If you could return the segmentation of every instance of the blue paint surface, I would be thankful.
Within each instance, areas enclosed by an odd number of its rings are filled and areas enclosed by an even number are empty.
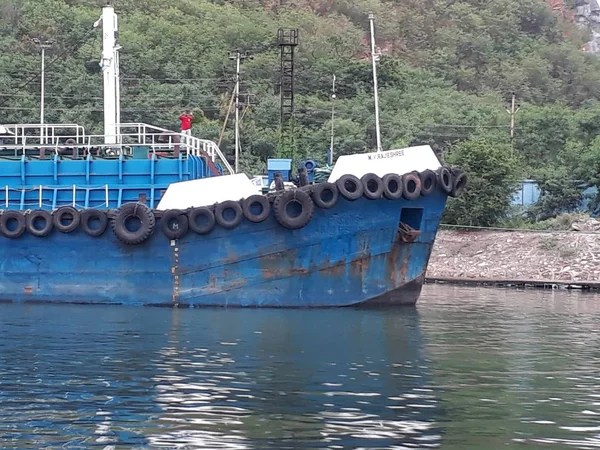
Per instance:
[[[77,208],[117,208],[124,203],[138,200],[140,194],[146,195],[148,206],[156,207],[168,186],[172,183],[212,176],[206,160],[200,157],[180,155],[176,158],[160,158],[153,154],[145,159],[116,158],[110,159],[96,159],[89,156],[85,159],[71,160],[55,156],[49,160],[37,160],[24,157],[18,160],[0,160],[0,209],[41,209],[52,210],[65,205],[72,205],[74,200]]]
[[[292,170],[292,159],[269,159],[267,162],[268,184],[270,185],[274,180],[276,173],[280,173],[284,181],[289,181]]]
[[[526,206],[530,206],[536,203],[539,199],[541,192],[537,183],[535,180],[524,180],[520,182],[520,186],[514,194],[512,200],[512,205]]]
[[[136,247],[120,243],[109,228],[102,237],[92,238],[78,231],[65,235],[55,230],[46,238],[36,238],[26,233],[14,241],[0,236],[0,300],[127,304],[133,305],[246,306],[307,307],[355,305],[381,296],[411,284],[421,285],[447,196],[437,191],[432,195],[412,201],[362,198],[353,202],[341,198],[331,210],[315,208],[312,220],[305,228],[292,231],[282,227],[272,216],[260,225],[245,220],[235,229],[229,230],[217,227],[207,235],[197,235],[191,231],[180,240],[171,241],[160,232],[160,221],[150,239]],[[421,217],[419,238],[413,243],[402,243],[396,239],[401,214]],[[417,215],[407,209],[423,209]],[[416,298],[407,298],[406,303],[414,303]]]

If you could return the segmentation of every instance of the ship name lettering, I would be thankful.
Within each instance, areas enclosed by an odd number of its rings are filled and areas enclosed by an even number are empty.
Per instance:
[[[377,153],[373,155],[368,155],[368,160],[375,160],[391,158],[400,157],[404,156],[404,150],[399,150],[390,152],[382,153]]]

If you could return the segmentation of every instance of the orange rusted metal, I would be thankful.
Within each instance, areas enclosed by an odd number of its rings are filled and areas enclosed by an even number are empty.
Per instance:
[[[398,230],[398,236],[401,241],[407,243],[412,243],[416,241],[421,234],[421,231],[417,230],[402,222],[401,221]]]

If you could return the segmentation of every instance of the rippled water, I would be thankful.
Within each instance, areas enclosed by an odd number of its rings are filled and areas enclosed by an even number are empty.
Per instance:
[[[557,448],[600,448],[600,296],[562,292],[505,290],[427,286],[417,309],[377,310],[181,310],[92,306],[0,305],[0,448],[173,448],[264,449],[307,448],[446,448],[450,449],[524,447]]]

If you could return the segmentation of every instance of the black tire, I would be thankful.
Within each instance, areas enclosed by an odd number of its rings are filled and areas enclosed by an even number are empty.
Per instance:
[[[243,211],[241,206],[239,202],[230,200],[228,200],[221,203],[217,204],[215,211],[215,218],[217,223],[221,226],[227,229],[231,229],[239,225],[243,218]],[[224,212],[228,210],[232,210],[234,212],[234,216],[231,218],[226,218]]]
[[[436,174],[431,170],[427,169],[422,172],[418,173],[421,180],[421,196],[427,196],[433,193],[436,187]]]
[[[421,191],[421,181],[420,177],[416,174],[411,172],[403,175],[402,178],[403,182],[402,193],[403,198],[407,200],[415,200],[420,197]]]
[[[323,182],[315,185],[313,188],[311,196],[313,201],[319,208],[326,209],[332,208],[337,202],[339,197],[339,192],[336,185],[332,183],[327,182]]]
[[[183,211],[177,210],[168,210],[161,216],[161,228],[166,237],[170,239],[180,239],[185,236],[189,228],[189,223],[187,215]]]
[[[300,190],[295,189],[282,192],[275,200],[273,206],[274,214],[276,219],[283,227],[294,230],[306,226],[311,220],[314,210],[314,204],[311,198],[307,193]],[[291,214],[287,207],[295,203],[301,207],[300,211],[296,214]]]
[[[271,204],[266,196],[256,194],[258,195],[253,195],[247,198],[242,201],[242,208],[244,217],[251,222],[255,223],[259,223],[264,221],[270,216],[271,210]],[[257,213],[253,211],[257,206],[260,212]]]
[[[23,234],[26,229],[26,220],[24,215],[19,211],[14,211],[5,211],[0,217],[0,233],[4,236],[11,239],[15,239],[19,237]],[[16,221],[16,225],[12,231],[7,226],[10,221]]]
[[[108,226],[108,217],[106,213],[102,211],[95,209],[87,209],[81,212],[81,220],[80,225],[83,232],[88,235],[92,237],[98,237],[102,235],[106,230]],[[92,227],[91,223],[94,221],[98,221],[98,227]]]
[[[375,174],[371,173],[367,173],[361,177],[361,182],[363,189],[363,195],[367,198],[373,200],[379,199],[382,195],[384,190],[383,182],[381,178]]]
[[[210,232],[214,228],[216,221],[215,216],[212,210],[206,207],[201,207],[192,209],[188,214],[188,222],[189,228],[193,231],[198,234],[206,234]],[[206,219],[204,224],[198,224],[198,218],[203,217]]]
[[[454,180],[453,176],[450,170],[446,167],[443,166],[438,169],[437,174],[437,180],[438,184],[444,193],[448,194],[452,191]]]
[[[111,221],[111,225],[113,232],[118,239],[122,242],[129,245],[137,245],[143,242],[154,232],[156,221],[154,214],[146,205],[135,202],[123,204],[118,210],[116,214]],[[134,231],[130,231],[126,226],[126,222],[131,218],[136,218],[140,221],[140,225],[138,229]]]
[[[458,169],[453,169],[452,172],[454,178],[452,190],[449,195],[453,197],[458,197],[463,193],[467,186],[468,182],[468,178],[466,174],[462,170]]]
[[[53,217],[48,211],[44,210],[34,210],[26,216],[26,227],[28,232],[34,236],[39,237],[44,237],[48,236],[51,232],[54,226],[53,221]],[[39,220],[43,222],[43,226],[39,228],[38,224]]]
[[[53,219],[54,225],[56,229],[63,233],[69,233],[75,230],[79,226],[81,218],[78,210],[71,206],[63,206],[56,210],[53,214]]]
[[[363,187],[361,181],[355,176],[350,174],[346,174],[341,177],[336,181],[336,185],[340,194],[345,198],[352,201],[360,198],[363,194]]]
[[[392,173],[384,175],[382,180],[383,184],[383,195],[388,199],[392,200],[396,200],[402,198],[403,190],[403,180],[401,176],[397,174]]]

